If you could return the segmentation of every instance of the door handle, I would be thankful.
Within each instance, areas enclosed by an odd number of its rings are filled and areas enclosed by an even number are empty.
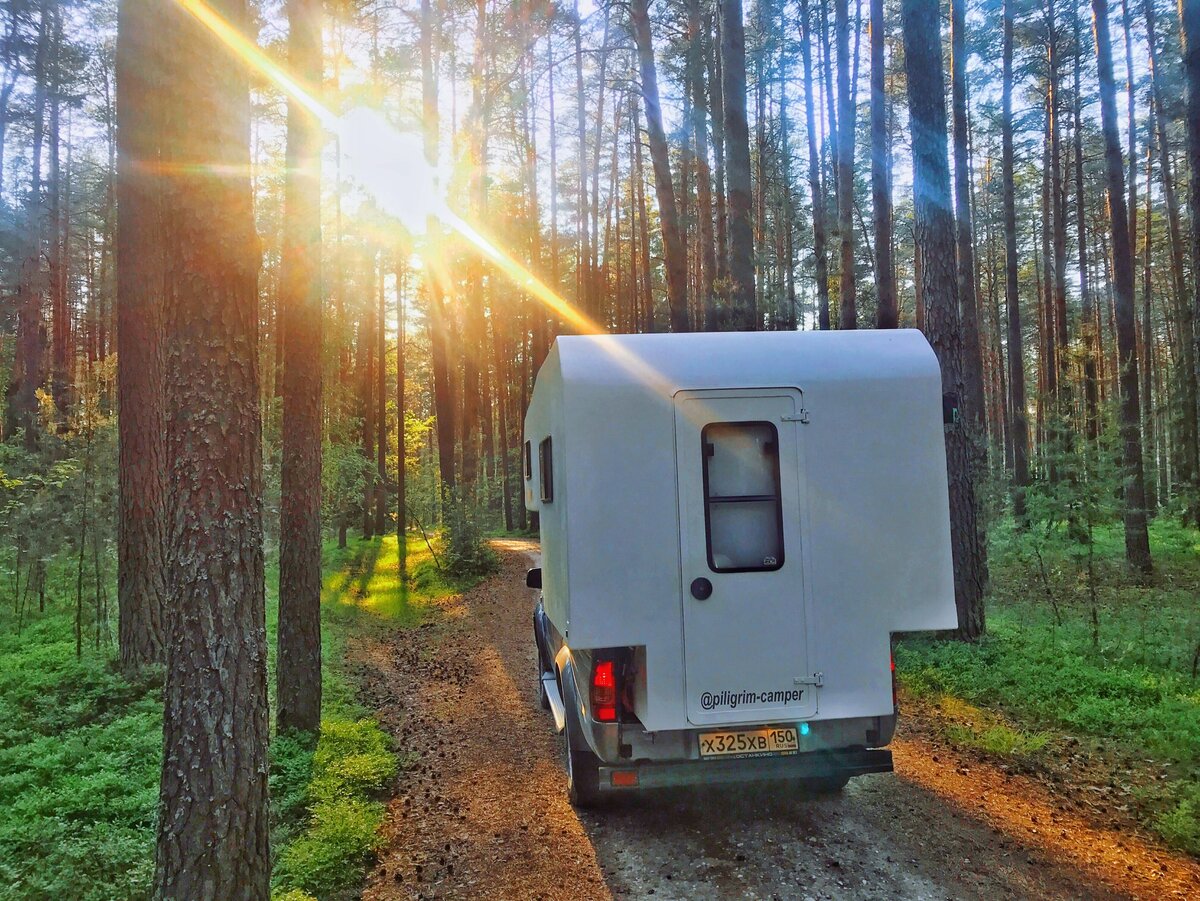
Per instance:
[[[698,600],[706,600],[711,596],[713,588],[712,583],[706,578],[701,577],[693,580],[690,586],[690,590],[693,597]]]

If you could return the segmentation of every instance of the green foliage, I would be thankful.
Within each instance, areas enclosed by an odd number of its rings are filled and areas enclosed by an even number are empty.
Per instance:
[[[335,528],[360,511],[365,490],[377,476],[375,464],[364,457],[360,446],[351,434],[332,437],[326,440],[323,447],[322,470],[322,518],[329,528]]]
[[[300,889],[322,895],[356,884],[368,856],[378,849],[380,841],[378,830],[383,814],[383,805],[371,799],[395,777],[398,762],[377,722],[369,718],[352,721],[327,719],[322,722],[321,736],[315,753],[306,755],[293,744],[288,748],[289,761],[280,775],[280,788],[290,781],[284,796],[294,807],[301,793],[296,777],[309,767],[312,776],[302,791],[309,818],[302,832],[289,843],[278,857],[275,872],[276,887]]]
[[[66,602],[73,592],[72,561],[65,556],[50,560],[47,581],[47,608],[17,635],[12,610],[0,614],[0,897],[87,901],[145,897],[152,873],[154,833],[161,751],[161,672],[149,672],[132,683],[115,671],[107,645],[97,651],[86,643],[84,656],[76,660],[72,606]]]
[[[967,725],[952,723],[945,728],[945,735],[956,745],[971,747],[999,756],[1025,756],[1041,750],[1049,743],[1049,735],[1043,732],[1029,733],[1009,727],[1003,724],[993,724],[980,729]]]
[[[1161,517],[1150,526],[1158,580],[1151,586],[1141,585],[1123,564],[1123,534],[1120,524],[1094,526],[1085,544],[1071,535],[1069,523],[1034,523],[1027,531],[1003,521],[992,531],[992,592],[988,613],[988,634],[975,645],[916,636],[903,638],[896,650],[897,672],[906,690],[935,700],[947,696],[1002,713],[1017,737],[992,729],[992,725],[946,728],[952,741],[998,753],[1036,753],[1046,745],[1037,736],[1059,733],[1087,736],[1127,749],[1129,758],[1165,766],[1169,777],[1162,797],[1150,801],[1158,812],[1151,825],[1178,847],[1197,849],[1195,816],[1200,800],[1200,685],[1191,673],[1192,658],[1200,633],[1200,616],[1195,599],[1200,588],[1200,532]]]
[[[1200,783],[1192,782],[1182,785],[1177,794],[1177,799],[1171,808],[1157,817],[1154,826],[1170,845],[1200,856]]]
[[[317,901],[313,896],[299,889],[282,891],[276,891],[272,893],[272,901]]]
[[[449,573],[458,578],[481,577],[496,570],[497,558],[486,543],[484,530],[480,524],[478,509],[457,489],[446,501],[443,513],[444,528],[442,561]]]

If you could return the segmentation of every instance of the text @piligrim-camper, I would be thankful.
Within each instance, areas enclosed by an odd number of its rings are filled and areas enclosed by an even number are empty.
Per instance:
[[[783,690],[757,692],[753,691],[731,691],[705,692],[701,694],[700,702],[703,710],[711,710],[721,707],[735,710],[739,706],[799,703],[804,692],[803,688]]]

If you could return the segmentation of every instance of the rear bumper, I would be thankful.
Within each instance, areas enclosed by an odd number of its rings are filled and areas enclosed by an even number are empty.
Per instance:
[[[811,779],[854,776],[893,771],[892,752],[885,749],[848,749],[849,750],[807,752],[783,757],[748,758],[729,760],[693,760],[674,762],[646,762],[624,766],[602,765],[599,769],[599,787],[602,792],[626,792],[631,790],[703,784],[722,784],[756,781]],[[613,774],[619,774],[621,784],[614,785]],[[630,784],[633,780],[628,774],[636,774],[636,784]]]

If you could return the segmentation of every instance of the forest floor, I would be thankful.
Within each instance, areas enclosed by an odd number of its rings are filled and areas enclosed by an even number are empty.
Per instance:
[[[1186,898],[1200,895],[1200,863],[1164,848],[1123,817],[1092,802],[1092,785],[1047,777],[1047,771],[1008,765],[988,751],[957,740],[947,721],[965,716],[962,709],[915,697],[893,745],[896,773],[857,778],[837,797],[807,798],[780,786],[674,791],[625,799],[597,812],[577,813],[566,801],[559,742],[537,700],[530,620],[534,599],[522,580],[536,544],[512,539],[493,543],[501,556],[500,573],[472,589],[437,599],[416,628],[391,629],[350,638],[345,648],[365,704],[373,709],[407,761],[383,821],[383,845],[363,896],[370,901],[410,898],[716,898],[733,896],[755,898]]]

